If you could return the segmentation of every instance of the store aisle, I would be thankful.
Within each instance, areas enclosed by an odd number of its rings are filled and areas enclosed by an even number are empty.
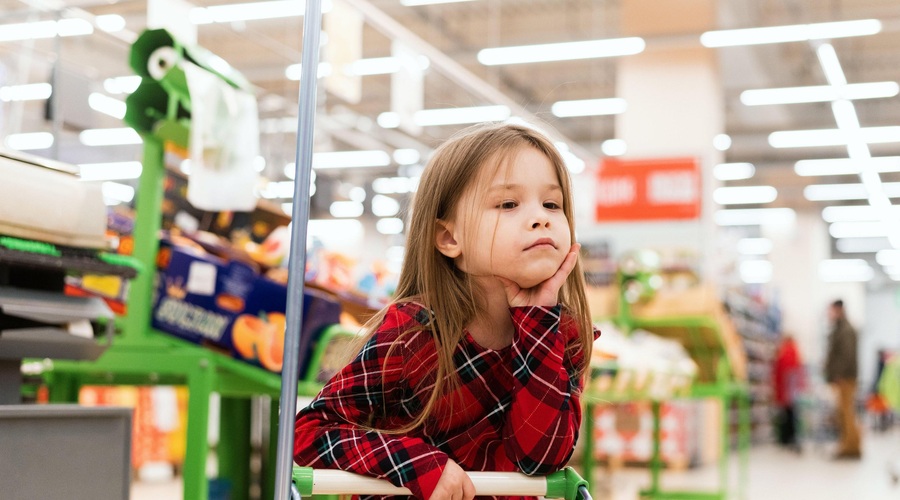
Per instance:
[[[900,498],[900,484],[892,484],[888,470],[892,466],[900,469],[900,429],[884,433],[866,433],[864,458],[860,461],[833,461],[828,458],[829,448],[823,445],[807,447],[802,455],[769,445],[753,447],[750,454],[748,500],[895,500]],[[648,483],[649,475],[646,469],[625,469],[610,476],[607,470],[600,468],[595,477],[602,478],[596,484],[595,498],[609,500],[635,500],[637,491]],[[664,472],[662,482],[664,488],[672,490],[686,489],[702,490],[718,483],[717,467],[704,467],[685,471]],[[177,480],[158,483],[137,482],[133,484],[131,500],[177,500],[181,498],[181,483]],[[613,487],[604,495],[604,485]],[[731,476],[734,484],[736,469]]]

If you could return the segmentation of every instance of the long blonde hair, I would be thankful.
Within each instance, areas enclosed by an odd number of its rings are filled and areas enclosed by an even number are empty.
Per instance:
[[[413,200],[408,226],[406,252],[393,302],[418,302],[433,314],[429,325],[414,328],[410,333],[428,328],[432,330],[438,360],[432,392],[421,413],[410,424],[388,432],[406,433],[426,422],[440,396],[460,385],[452,355],[464,334],[465,328],[481,311],[480,290],[476,289],[468,275],[456,267],[452,259],[439,252],[435,246],[436,222],[450,218],[463,195],[483,174],[489,165],[498,166],[503,158],[514,155],[524,147],[533,147],[548,157],[556,171],[563,195],[563,210],[569,222],[571,241],[575,242],[571,181],[563,160],[553,143],[541,133],[525,126],[509,124],[483,124],[467,128],[450,138],[436,150],[425,168]],[[579,260],[560,290],[560,302],[567,314],[573,318],[580,333],[580,342],[571,348],[583,350],[582,364],[576,367],[578,378],[583,375],[589,360],[593,339],[593,330],[585,293],[585,281]],[[363,328],[368,332],[363,341],[371,337],[385,318],[386,307],[368,321]]]

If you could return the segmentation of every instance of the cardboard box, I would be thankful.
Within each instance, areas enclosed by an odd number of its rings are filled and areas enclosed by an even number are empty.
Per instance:
[[[254,265],[235,260],[228,260],[192,247],[178,246],[164,241],[161,247],[157,288],[152,315],[152,327],[189,341],[229,353],[236,358],[279,373],[282,367],[287,287],[261,276]],[[321,292],[305,289],[301,333],[301,350],[310,351],[324,328],[340,321],[341,305]],[[300,367],[300,374],[306,374],[309,355],[306,363]]]

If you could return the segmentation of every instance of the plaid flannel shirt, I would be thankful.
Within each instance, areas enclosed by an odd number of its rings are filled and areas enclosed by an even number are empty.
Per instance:
[[[575,370],[584,355],[580,349],[570,359],[565,347],[578,339],[578,331],[570,317],[561,315],[561,307],[511,307],[510,311],[516,332],[511,346],[498,350],[485,349],[466,333],[453,355],[461,383],[457,390],[440,398],[428,421],[408,434],[377,433],[360,427],[391,429],[412,421],[424,408],[434,383],[437,358],[434,339],[428,327],[430,313],[416,302],[391,305],[380,327],[353,361],[334,376],[309,406],[300,411],[295,422],[294,460],[301,465],[339,469],[390,480],[395,485],[408,487],[416,498],[429,499],[449,457],[467,471],[519,471],[531,475],[544,475],[561,469],[571,457],[581,421],[580,393],[582,384]],[[425,326],[425,330],[400,336],[418,326]]]

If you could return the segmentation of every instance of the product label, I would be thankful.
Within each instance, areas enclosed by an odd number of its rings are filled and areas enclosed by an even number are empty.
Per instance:
[[[231,318],[179,300],[164,296],[156,312],[156,320],[172,325],[181,330],[192,333],[198,334],[205,338],[217,342],[221,340]]]

